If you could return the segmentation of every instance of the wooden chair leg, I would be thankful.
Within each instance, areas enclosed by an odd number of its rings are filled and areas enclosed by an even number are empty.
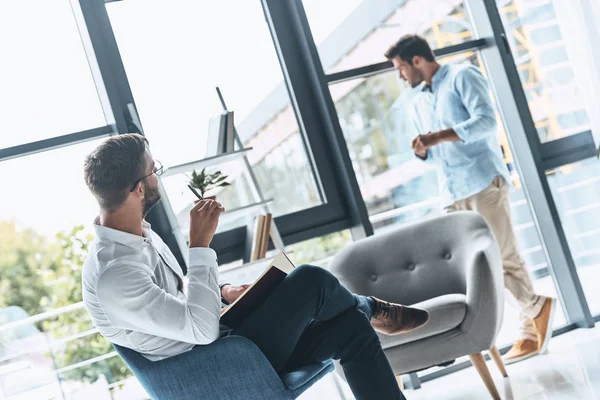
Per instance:
[[[489,353],[492,359],[493,359],[501,373],[504,378],[508,377],[508,375],[504,364],[500,354],[496,346],[493,346],[490,350],[489,348]]]
[[[471,354],[470,357],[472,362],[479,374],[487,388],[490,394],[494,400],[501,400],[499,394],[488,369],[483,356],[481,353]]]
[[[401,375],[397,375],[396,378],[398,385],[401,390],[404,390],[404,384],[402,378],[402,376]]]

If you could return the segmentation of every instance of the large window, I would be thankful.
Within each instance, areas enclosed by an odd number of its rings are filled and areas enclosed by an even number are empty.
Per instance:
[[[69,1],[63,0],[35,0],[26,2],[12,1],[0,3],[0,52],[2,56],[0,79],[0,104],[2,124],[2,133],[0,137],[0,148],[8,147],[107,125]]]
[[[580,137],[591,136],[589,132],[597,136],[600,129],[598,114],[591,105],[598,103],[600,87],[597,71],[598,50],[596,40],[600,32],[590,16],[598,11],[591,3],[556,0],[546,0],[531,2],[516,0],[497,1],[502,21],[508,38],[520,79],[540,141],[549,142],[564,138],[565,147],[578,139],[569,136],[576,135]],[[588,141],[587,153],[576,157],[568,157],[567,165],[562,165],[546,171],[551,190],[577,271],[592,314],[600,314],[600,301],[592,284],[597,274],[596,267],[600,259],[595,244],[598,234],[597,224],[599,220],[597,175],[599,171],[597,159],[588,158],[595,150]]]
[[[180,1],[130,1],[108,4],[108,11],[144,128],[154,156],[168,167],[204,158],[209,118],[223,111],[214,87],[219,86],[229,109],[234,111],[236,127],[244,145],[254,149],[247,154],[265,199],[272,199],[270,209],[276,217],[322,204],[315,178],[312,172],[297,121],[284,86],[282,73],[264,17],[260,2],[226,1],[215,3]],[[231,186],[214,192],[229,211],[258,201],[252,192],[250,181],[243,163],[238,161],[214,167],[230,177]],[[183,230],[187,230],[189,209],[194,198],[185,185],[187,177],[182,174],[164,179],[167,195]],[[245,223],[244,217],[232,220],[225,217],[219,231],[227,230]]]
[[[600,235],[600,160],[593,158],[573,164],[564,166],[548,172],[548,178],[561,219],[585,294],[593,314],[600,314],[600,296],[596,285],[600,271],[598,267],[600,263],[600,249],[598,249],[598,239]]]
[[[0,199],[0,398],[62,398],[73,398],[88,393],[109,393],[109,385],[129,377],[130,373],[119,357],[102,358],[112,353],[112,346],[95,331],[81,303],[81,269],[93,236],[92,223],[99,209],[83,180],[83,159],[100,141],[93,141],[73,146],[6,161],[0,162],[0,176],[4,187],[9,189]],[[4,325],[45,313],[54,313],[58,308],[63,310],[40,320],[6,329]]]
[[[326,73],[337,72],[379,62],[386,61],[383,55],[387,48],[405,34],[419,33],[427,36],[433,48],[440,48],[460,43],[473,38],[471,26],[465,13],[462,0],[434,0],[382,1],[350,1],[338,0],[334,1],[304,0],[303,2],[313,35]]]
[[[585,48],[588,44],[589,38],[581,35],[578,26],[584,22],[575,17],[571,8],[577,9],[580,5],[560,0],[548,0],[531,2],[518,0],[497,0],[498,5],[531,113],[541,141],[546,142],[592,129],[592,123],[588,107],[596,102],[598,88],[596,71],[590,64],[592,56]]]

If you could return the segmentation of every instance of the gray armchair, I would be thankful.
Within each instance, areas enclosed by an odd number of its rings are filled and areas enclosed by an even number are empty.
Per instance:
[[[481,216],[471,212],[457,212],[409,226],[402,227],[358,241],[344,249],[331,261],[330,270],[352,291],[359,294],[370,295],[392,302],[416,306],[428,310],[430,314],[430,320],[428,324],[410,333],[394,336],[380,335],[384,350],[396,375],[418,371],[434,366],[446,364],[462,356],[469,355],[493,398],[500,399],[481,352],[487,349],[505,377],[506,371],[494,343],[503,319],[503,297],[504,287],[500,251],[491,231]]]

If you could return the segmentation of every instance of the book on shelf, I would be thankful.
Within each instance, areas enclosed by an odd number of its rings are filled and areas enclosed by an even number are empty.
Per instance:
[[[235,145],[235,138],[234,113],[232,110],[227,112],[226,135],[226,140],[225,153],[229,153],[234,151]]]
[[[227,114],[228,113],[224,112],[220,115],[219,133],[218,150],[218,154],[222,154],[226,152],[227,140]]]
[[[272,259],[269,265],[265,270],[247,290],[230,305],[221,311],[221,323],[232,329],[238,328],[250,314],[263,304],[270,295],[285,278],[295,267],[285,253],[280,253]]]
[[[221,115],[218,115],[209,119],[209,126],[207,140],[207,145],[206,150],[205,157],[211,157],[219,155],[220,126],[221,120]]]
[[[252,244],[250,261],[258,261],[260,253],[260,249],[262,242],[262,234],[264,227],[264,215],[258,215],[255,219],[254,227]]]
[[[209,127],[207,139],[207,145],[205,157],[212,157],[220,155],[226,152],[227,128],[227,113],[222,113],[209,119]]]
[[[271,230],[272,214],[268,213],[265,215],[258,215],[255,220],[253,234],[252,244],[250,256],[250,261],[255,261],[265,258],[268,248]]]
[[[263,226],[263,231],[261,237],[261,243],[259,255],[259,259],[265,258],[268,250],[269,241],[270,237],[271,230],[272,214],[268,213],[264,215]]]

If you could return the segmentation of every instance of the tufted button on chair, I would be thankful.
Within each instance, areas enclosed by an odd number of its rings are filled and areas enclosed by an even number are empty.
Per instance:
[[[502,323],[504,282],[500,251],[493,235],[483,218],[474,212],[456,212],[360,240],[342,250],[332,261],[329,269],[354,293],[374,296],[391,302],[404,304],[426,309],[430,314],[430,320],[428,324],[409,333],[395,336],[380,335],[384,350],[396,375],[419,371],[434,366],[447,364],[462,356],[469,355],[493,398],[498,400],[499,396],[481,352],[487,349],[505,377],[505,369],[494,342]],[[341,375],[341,368],[336,368]]]

